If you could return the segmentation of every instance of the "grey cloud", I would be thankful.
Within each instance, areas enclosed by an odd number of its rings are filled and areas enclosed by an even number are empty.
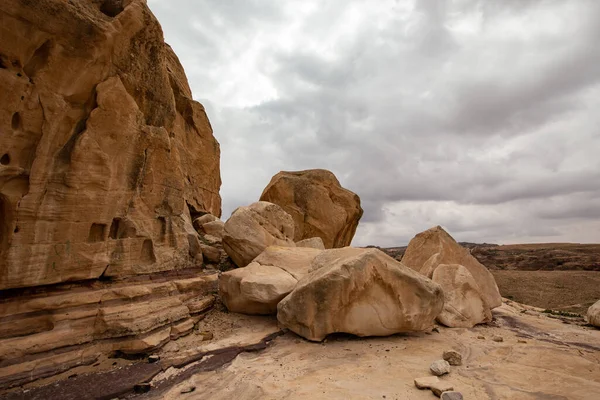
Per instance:
[[[324,168],[332,170],[344,185],[360,195],[365,212],[355,243],[391,244],[405,242],[418,231],[440,223],[464,240],[478,241],[543,240],[599,241],[599,216],[592,200],[600,196],[600,160],[594,150],[600,148],[600,117],[593,116],[600,105],[600,46],[600,4],[596,2],[468,0],[458,1],[347,1],[318,2],[149,0],[164,28],[165,36],[180,57],[196,96],[204,101],[222,149],[224,215],[241,205],[255,201],[273,174],[281,170]],[[264,93],[248,106],[235,105],[240,95],[252,98],[258,81]]]

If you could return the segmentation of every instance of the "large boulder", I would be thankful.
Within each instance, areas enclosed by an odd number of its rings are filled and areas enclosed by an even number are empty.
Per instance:
[[[273,245],[295,247],[294,238],[294,224],[290,215],[277,205],[268,202],[260,201],[250,205],[237,208],[226,222],[224,228],[222,241],[224,249],[238,267],[244,267],[260,254],[269,246]]]
[[[438,322],[449,327],[465,327],[470,328],[477,324],[488,322],[492,321],[492,316],[490,308],[483,298],[479,288],[472,275],[464,266],[456,264],[441,264],[434,271],[432,278],[433,281],[441,286],[444,292],[444,308],[437,318]]]
[[[420,331],[432,326],[433,322],[443,308],[443,293],[441,287],[377,249],[348,248],[325,250],[313,260],[311,272],[299,281],[294,290],[278,304],[278,319],[281,324],[307,339],[315,341],[323,340],[330,333],[343,332],[361,336],[385,336],[401,332]]]
[[[323,251],[310,248],[296,248],[276,246],[270,246],[247,266],[226,272],[221,275],[219,283],[219,289],[222,301],[230,311],[248,314],[272,314],[276,312],[279,301],[292,291],[300,279],[307,275],[313,259]]]
[[[439,225],[418,234],[410,241],[402,259],[402,263],[428,277],[432,277],[436,268],[443,264],[458,264],[464,266],[471,274],[479,289],[482,298],[491,309],[502,305],[502,299],[493,275],[471,254],[469,250],[461,246]]]
[[[588,323],[594,326],[599,327],[600,327],[600,300],[599,300],[588,309],[587,316]]]
[[[293,172],[282,171],[274,176],[261,195],[260,200],[280,205],[284,210],[292,216],[295,225],[294,242],[317,236],[323,240],[325,248],[338,248],[350,245],[363,212],[358,195],[342,187],[334,174],[329,171],[321,169]]]

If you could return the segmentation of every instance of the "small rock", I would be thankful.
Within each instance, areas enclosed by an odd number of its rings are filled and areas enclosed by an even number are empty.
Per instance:
[[[196,331],[195,333],[198,335],[202,336],[202,340],[205,341],[212,340],[213,338],[213,333],[208,331]]]
[[[486,336],[481,335],[477,336],[477,340],[478,339],[484,340],[486,338],[484,337]]]
[[[148,358],[148,362],[151,363],[155,363],[159,361],[160,359],[161,358],[157,355],[150,355]]]
[[[445,360],[435,360],[430,366],[430,370],[434,375],[439,376],[450,373],[450,364]]]
[[[448,350],[443,352],[443,359],[447,361],[450,365],[454,366],[458,366],[462,365],[462,355],[458,352],[454,350]]]
[[[495,342],[503,342],[503,337],[499,336],[493,336],[492,339]]]
[[[438,377],[434,376],[426,376],[428,377],[415,378],[414,381],[415,386],[419,389],[427,389],[431,388],[431,386],[439,383],[440,381]]]
[[[181,390],[180,393],[183,394],[194,392],[196,388],[195,386],[192,386]]]
[[[434,384],[430,387],[430,389],[436,396],[440,397],[442,393],[450,391],[453,391],[453,386],[451,383],[440,380],[440,381]]]
[[[518,343],[523,343],[524,344],[528,342],[524,340],[523,340],[518,340]]]
[[[438,327],[434,327],[432,330],[432,332],[440,333],[440,331]]]
[[[463,397],[461,393],[460,392],[452,391],[445,391],[447,392],[443,392],[440,397],[441,399],[442,400],[463,400]]]
[[[147,382],[143,382],[135,385],[134,386],[134,392],[137,393],[146,393],[150,391],[151,389],[151,384]]]

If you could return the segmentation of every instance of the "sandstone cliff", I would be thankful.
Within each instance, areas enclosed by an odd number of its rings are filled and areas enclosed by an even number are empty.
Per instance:
[[[0,232],[0,290],[106,277],[120,277],[182,268],[193,265],[189,242],[195,239],[190,217],[207,212],[220,216],[220,195],[219,148],[202,105],[194,101],[182,67],[170,47],[164,43],[162,30],[143,0],[3,0],[0,4]]]

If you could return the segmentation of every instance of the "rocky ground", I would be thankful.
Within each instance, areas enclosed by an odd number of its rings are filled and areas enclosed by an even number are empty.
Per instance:
[[[416,389],[414,378],[430,376],[429,365],[441,357],[444,350],[455,349],[463,355],[463,365],[451,367],[451,373],[441,378],[463,394],[465,399],[595,399],[600,390],[600,331],[585,325],[583,320],[575,318],[558,318],[533,307],[521,305],[506,299],[503,305],[494,311],[494,322],[469,329],[437,327],[434,331],[370,338],[359,338],[347,335],[332,335],[323,343],[309,342],[290,332],[280,332],[275,317],[250,317],[215,309],[201,323],[196,333],[172,342],[158,352],[160,361],[107,359],[97,365],[72,369],[68,374],[30,385],[25,392],[4,394],[5,399],[75,399],[98,398],[181,399],[360,399],[435,399],[431,391]],[[137,394],[133,386],[141,382],[150,384],[136,386]]]

